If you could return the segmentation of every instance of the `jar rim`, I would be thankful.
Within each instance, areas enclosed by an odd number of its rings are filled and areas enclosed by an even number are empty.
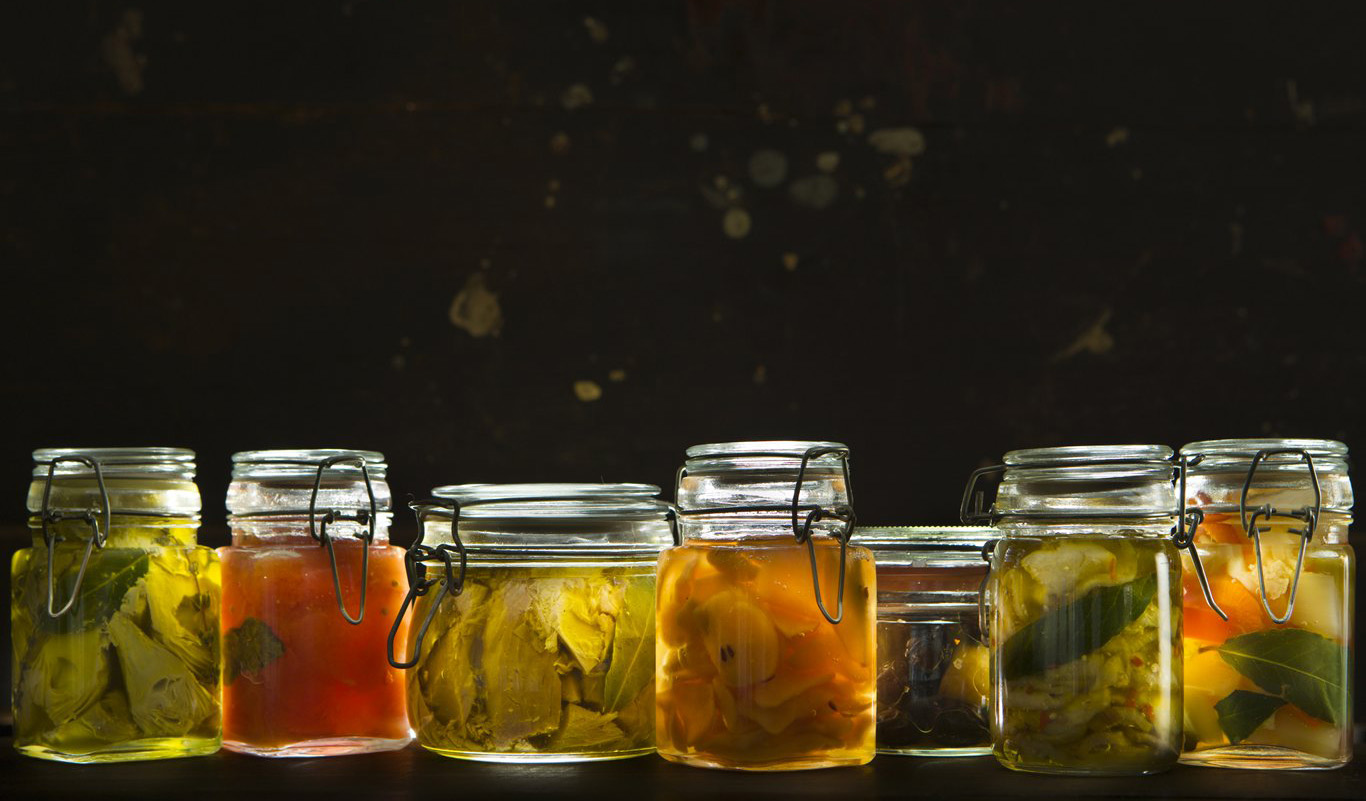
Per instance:
[[[193,450],[184,448],[153,446],[137,447],[96,447],[92,448],[64,447],[41,448],[33,451],[34,466],[32,476],[37,479],[45,479],[51,471],[54,476],[65,478],[88,477],[95,475],[93,468],[76,461],[60,461],[52,471],[53,462],[78,457],[89,459],[99,464],[101,475],[107,478],[132,476],[174,478],[193,480],[196,472],[196,455]]]
[[[1013,450],[1006,453],[1002,460],[1007,467],[1029,467],[1040,468],[1058,466],[1081,466],[1101,464],[1169,462],[1173,455],[1172,449],[1166,445],[1144,444],[1129,444],[1125,445],[1086,445],[1045,447]]]
[[[1348,447],[1340,441],[1323,439],[1293,438],[1233,438],[1229,439],[1195,441],[1184,445],[1179,450],[1181,456],[1197,456],[1202,458],[1188,468],[1192,473],[1223,471],[1233,469],[1247,470],[1257,453],[1263,450],[1280,449],[1303,450],[1315,459],[1315,467],[1321,472],[1346,472],[1348,468]],[[1297,455],[1284,454],[1265,457],[1258,467],[1275,470],[1307,470],[1307,464]]]
[[[244,480],[316,477],[319,465],[330,458],[343,457],[362,460],[371,479],[384,479],[388,470],[384,454],[377,451],[339,448],[313,448],[309,449],[269,449],[242,451],[231,455],[233,480]],[[353,462],[340,462],[328,467],[329,471],[344,475],[351,474],[361,476],[360,467]]]
[[[892,551],[901,550],[959,552],[978,554],[986,543],[1001,536],[998,529],[987,526],[864,526],[860,525],[855,528],[852,541],[861,546],[877,551],[883,550]]]
[[[670,506],[658,498],[661,491],[657,485],[638,483],[565,483],[512,483],[508,484],[478,483],[439,486],[432,489],[432,495],[439,500],[452,501],[460,504],[460,519],[556,521],[666,519]]]
[[[721,459],[750,457],[759,458],[784,458],[800,460],[812,448],[824,448],[847,449],[845,444],[833,441],[775,440],[756,440],[707,443],[690,446],[684,451],[688,459]],[[829,454],[818,459],[833,458]]]

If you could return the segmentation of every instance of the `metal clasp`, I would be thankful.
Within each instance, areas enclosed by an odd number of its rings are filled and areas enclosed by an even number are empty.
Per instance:
[[[983,476],[999,473],[1003,474],[1006,468],[1005,464],[999,464],[975,469],[969,479],[960,502],[960,520],[966,525],[994,524],[997,520],[992,508],[985,505],[985,492],[976,488]]]
[[[43,536],[46,550],[48,594],[46,612],[50,618],[57,618],[67,613],[74,605],[80,591],[94,547],[103,548],[111,526],[111,512],[109,498],[99,459],[85,455],[55,457],[50,463],[44,487],[41,517]],[[92,534],[86,545],[70,596],[60,609],[54,610],[55,592],[54,559],[55,543],[63,538],[51,531],[50,524],[68,519],[84,520],[91,528]],[[101,511],[98,521],[93,509],[72,515],[50,509],[50,496],[56,468],[60,462],[75,462],[91,468],[95,476],[99,493]]]
[[[440,605],[448,597],[457,597],[462,593],[467,567],[466,551],[458,532],[460,504],[453,499],[448,501],[432,501],[409,504],[416,516],[419,528],[417,540],[405,553],[405,567],[410,587],[401,605],[387,639],[387,656],[390,666],[399,669],[409,669],[417,665],[421,657],[422,643]],[[398,661],[395,656],[395,639],[408,610],[420,596],[425,596],[436,583],[441,585],[417,633],[410,658],[405,661]],[[448,514],[451,520],[451,544],[443,543],[428,547],[422,543],[427,518],[433,516],[442,517]],[[428,578],[425,562],[429,559],[439,559],[443,565],[443,574],[434,578]],[[459,556],[459,575],[455,575],[452,551]]]
[[[336,455],[323,460],[318,465],[308,510],[310,535],[328,549],[338,607],[345,620],[352,625],[359,625],[365,617],[368,582],[368,565],[371,545],[375,537],[378,514],[376,499],[364,457],[357,455]],[[333,539],[327,532],[327,526],[338,521],[353,521],[363,525],[368,523],[368,531],[363,534],[362,576],[359,613],[354,619],[348,612],[344,603]],[[336,464],[356,464],[360,469],[366,488],[369,504],[368,511],[363,509],[352,514],[335,509],[326,511],[319,526],[317,519],[317,500],[324,473]]]
[[[1204,511],[1196,507],[1186,508],[1186,498],[1187,476],[1190,469],[1203,461],[1204,456],[1198,454],[1193,456],[1180,456],[1176,467],[1178,474],[1178,508],[1176,513],[1177,525],[1172,537],[1173,543],[1179,548],[1189,552],[1206,604],[1223,620],[1228,621],[1228,615],[1221,608],[1214,597],[1197,547],[1194,540],[1195,534],[1204,519]]]
[[[1247,535],[1253,539],[1255,550],[1261,601],[1268,616],[1277,624],[1283,624],[1289,621],[1293,613],[1297,590],[1308,545],[1316,530],[1322,507],[1322,496],[1320,484],[1313,458],[1307,450],[1295,448],[1269,448],[1259,450],[1252,461],[1240,495],[1239,508],[1240,521]],[[1249,518],[1247,504],[1247,499],[1260,463],[1268,458],[1281,455],[1298,455],[1306,463],[1314,493],[1314,504],[1297,510],[1283,510],[1272,507],[1269,503],[1255,509]],[[1272,516],[1288,517],[1306,522],[1308,527],[1297,529],[1287,529],[1289,533],[1298,535],[1301,539],[1296,565],[1284,615],[1278,617],[1271,609],[1266,587],[1260,535],[1271,529],[1257,527],[1258,517],[1269,521]]]

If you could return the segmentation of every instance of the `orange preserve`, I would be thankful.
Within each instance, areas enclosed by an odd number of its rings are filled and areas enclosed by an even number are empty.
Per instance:
[[[668,760],[703,767],[751,770],[786,770],[864,764],[874,755],[875,637],[876,580],[871,552],[847,545],[854,517],[848,501],[847,448],[837,443],[781,441],[714,444],[692,447],[679,479],[678,496],[683,543],[660,556],[657,600],[656,731],[658,753]]]
[[[387,544],[390,497],[381,453],[333,450],[247,452],[234,455],[233,481],[227,497],[234,545],[220,550],[223,567],[223,612],[224,748],[264,756],[327,756],[399,749],[411,741],[401,672],[391,667],[385,658],[386,640],[407,589],[402,549]]]

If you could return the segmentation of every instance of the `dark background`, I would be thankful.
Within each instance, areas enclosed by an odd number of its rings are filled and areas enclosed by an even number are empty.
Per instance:
[[[51,445],[180,445],[198,451],[207,544],[225,544],[222,500],[233,450],[344,445],[385,451],[398,498],[450,482],[567,480],[669,483],[687,445],[724,439],[831,438],[852,445],[859,519],[871,523],[952,523],[965,475],[1013,447],[1267,435],[1335,438],[1366,448],[1359,392],[1366,366],[1361,320],[1366,291],[1366,5],[1350,3],[509,2],[29,3],[0,26],[0,261],[3,271],[6,424],[0,430],[0,510],[5,552],[22,545],[31,449]],[[407,542],[412,523],[400,515],[396,540]]]

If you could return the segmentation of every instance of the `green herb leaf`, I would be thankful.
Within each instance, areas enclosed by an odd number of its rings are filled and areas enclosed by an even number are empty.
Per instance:
[[[1217,649],[1225,662],[1266,692],[1283,698],[1313,717],[1338,725],[1345,723],[1346,692],[1345,671],[1347,657],[1345,647],[1311,631],[1292,628],[1278,628],[1253,632],[1228,639]]]
[[[1069,663],[1099,648],[1141,616],[1154,597],[1157,585],[1157,573],[1150,573],[1123,584],[1098,587],[1079,598],[1048,613],[1017,631],[1004,645],[1001,658],[1005,679],[1012,680],[1039,673],[1056,666]]]
[[[616,712],[628,705],[654,679],[655,661],[655,614],[653,581],[633,580],[628,583],[622,599],[622,612],[616,621],[610,664],[605,679],[603,711]]]
[[[249,617],[239,626],[226,632],[224,640],[226,683],[231,683],[240,675],[257,673],[286,653],[283,642],[267,624],[257,618]]]
[[[1249,736],[1278,709],[1286,703],[1285,699],[1244,690],[1236,690],[1213,706],[1218,714],[1219,725],[1232,744],[1237,744]]]
[[[115,549],[97,549],[92,553],[89,566],[81,584],[75,603],[67,613],[57,618],[52,618],[43,611],[37,616],[39,628],[47,632],[64,631],[81,631],[106,622],[119,608],[126,594],[148,571],[149,555],[145,550],[119,548]],[[60,608],[72,594],[85,543],[57,544],[58,552],[53,607]],[[47,604],[46,566],[36,571],[43,582],[41,604]],[[60,555],[66,549],[78,549],[73,560],[63,560]],[[63,561],[68,562],[68,567],[62,568]]]

